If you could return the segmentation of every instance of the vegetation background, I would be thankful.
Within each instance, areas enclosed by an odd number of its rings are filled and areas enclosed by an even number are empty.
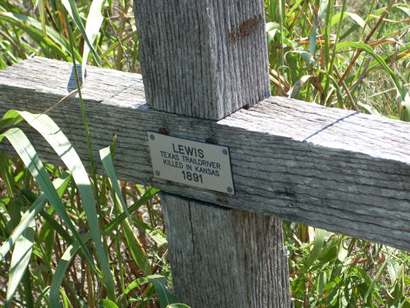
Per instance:
[[[77,167],[86,172],[74,151],[71,158],[75,165],[62,168],[42,163],[38,157],[32,162],[29,157],[11,158],[0,152],[0,303],[14,307],[42,307],[46,305],[70,307],[167,307],[185,307],[176,303],[169,291],[172,281],[168,262],[166,237],[156,189],[138,184],[118,181],[112,161],[115,151],[115,137],[111,147],[99,151],[107,176],[96,175],[92,169],[89,173],[90,180],[85,189],[77,188],[78,174],[70,172]],[[406,1],[373,0],[365,1],[343,0],[265,0],[272,94],[292,97],[329,106],[352,109],[410,121],[410,68],[410,4]],[[88,59],[91,64],[131,72],[139,72],[138,52],[139,48],[131,0],[0,0],[0,70],[27,58],[38,55],[79,63]],[[285,227],[290,269],[293,301],[296,307],[410,307],[410,255],[404,251],[288,222]],[[35,147],[15,125],[25,120],[43,135],[55,125],[47,116],[36,122],[26,113],[8,112],[0,122],[0,141],[6,138],[16,147]],[[82,104],[83,129],[88,130],[85,104]],[[40,173],[25,167],[34,162]],[[86,140],[92,148],[92,138]],[[97,240],[101,233],[104,241]]]

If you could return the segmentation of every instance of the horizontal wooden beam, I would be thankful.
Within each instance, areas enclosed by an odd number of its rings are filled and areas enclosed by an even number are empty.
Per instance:
[[[110,145],[114,133],[118,136],[116,167],[121,178],[134,181],[142,181],[156,185],[164,191],[223,206],[266,214],[275,214],[287,219],[410,250],[410,125],[407,123],[335,108],[325,108],[318,105],[280,97],[272,97],[247,110],[241,110],[226,118],[217,122],[196,119],[150,110],[145,101],[141,75],[89,67],[87,81],[83,94],[87,103],[95,150]],[[147,140],[147,131],[156,131],[183,138],[228,146],[231,152],[232,168],[236,194],[232,196],[153,179]],[[0,72],[0,113],[12,108],[22,109],[38,113],[48,109],[68,93],[71,70],[71,64],[41,58],[34,58]],[[67,135],[83,159],[88,157],[77,98],[72,98],[52,108],[49,113]],[[39,137],[32,141],[38,145],[38,151],[44,159],[54,162],[59,162]]]

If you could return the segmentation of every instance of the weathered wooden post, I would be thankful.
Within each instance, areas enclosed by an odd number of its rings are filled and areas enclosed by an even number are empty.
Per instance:
[[[329,108],[284,97],[269,97],[248,109],[244,108],[218,121],[203,119],[156,110],[147,105],[141,75],[115,71],[90,66],[82,95],[89,109],[89,122],[92,129],[95,149],[100,149],[112,143],[112,136],[117,134],[116,167],[119,178],[135,182],[147,181],[169,194],[163,196],[169,228],[172,261],[176,289],[181,299],[195,306],[216,307],[285,307],[290,305],[287,290],[286,260],[282,251],[280,222],[257,214],[276,215],[289,220],[389,245],[410,251],[410,160],[409,123],[335,108]],[[84,162],[89,162],[88,150],[84,138],[78,98],[74,97],[62,104],[55,104],[68,95],[69,76],[72,70],[71,63],[42,58],[31,58],[0,72],[0,114],[11,108],[38,113],[47,111],[68,137]],[[182,172],[168,172],[174,167],[164,166],[171,161],[177,166],[178,160],[161,160],[161,149],[170,146],[164,153],[173,152],[171,140],[175,140],[176,150],[185,145],[193,152],[194,140],[201,142],[197,150],[198,157],[202,156],[199,149],[207,159],[214,155],[214,162],[203,158],[219,172],[221,176],[203,176],[204,181],[188,184],[181,176]],[[26,130],[35,142],[40,157],[51,163],[61,164],[61,160],[36,132]],[[238,49],[259,32],[250,31],[258,18],[252,17],[244,23],[247,28],[229,34]],[[220,80],[220,89],[225,90],[220,74],[234,67],[220,68],[221,63],[232,63],[233,59],[246,68],[248,56],[236,58],[231,55],[228,62],[219,61],[212,80]],[[161,86],[170,89],[167,76],[156,81]],[[158,54],[167,52],[182,53],[183,49],[162,50],[154,48]],[[191,77],[174,84],[200,83]],[[242,74],[236,83],[251,76],[236,70],[234,74]],[[233,92],[220,91],[215,97],[228,96]],[[196,92],[186,100],[194,105]],[[214,93],[211,88],[204,88],[203,93]],[[172,75],[165,69],[157,74]],[[203,66],[200,72],[207,68],[210,73],[212,66]],[[200,48],[194,54],[205,54]],[[164,16],[160,14],[156,17],[163,21]],[[170,64],[159,57],[160,63]],[[145,60],[144,70],[150,69]],[[232,29],[241,29],[235,23]],[[187,85],[186,90],[197,88]],[[8,149],[1,143],[0,149]]]
[[[160,187],[167,225],[175,289],[180,301],[199,307],[290,307],[286,253],[282,247],[281,221],[272,215],[410,251],[410,160],[409,123],[351,111],[325,107],[281,97],[269,97],[267,58],[262,0],[135,0],[138,25],[142,46],[142,63],[145,90],[140,75],[90,67],[82,93],[88,108],[95,149],[100,149],[112,143],[112,136],[117,134],[116,167],[119,178],[135,182],[146,181]],[[90,161],[84,138],[78,98],[74,97],[62,104],[55,104],[68,95],[72,64],[43,58],[29,59],[0,72],[0,114],[11,108],[38,113],[47,111],[67,135],[84,162]],[[38,152],[46,161],[59,164],[61,160],[35,132],[28,130],[35,140]]]
[[[219,120],[241,108],[253,105],[269,96],[269,84],[263,1],[257,0],[182,1],[178,0],[135,0],[135,9],[141,44],[141,63],[147,102],[153,109],[197,118]],[[161,203],[165,213],[175,290],[179,300],[196,307],[290,307],[287,258],[283,246],[282,225],[278,218],[219,207],[214,205],[163,193]],[[220,198],[234,192],[234,188],[227,184],[221,189]],[[223,144],[223,140],[211,136],[207,142]],[[173,134],[164,122],[163,134]],[[158,170],[156,176],[162,177]],[[204,182],[202,188],[208,188]]]

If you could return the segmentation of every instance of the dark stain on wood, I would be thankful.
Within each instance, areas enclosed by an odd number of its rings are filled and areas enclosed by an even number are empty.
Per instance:
[[[164,127],[162,127],[159,129],[159,133],[165,135],[169,135],[170,133],[168,129]]]
[[[229,38],[231,42],[235,42],[240,39],[248,36],[255,32],[258,28],[258,26],[262,23],[263,17],[262,19],[262,15],[257,15],[242,22],[238,27],[234,27],[233,31],[229,32]]]
[[[217,144],[217,140],[212,136],[205,139],[206,144],[207,143],[212,144]]]
[[[274,191],[275,195],[282,197],[284,197],[294,200],[292,199],[296,199],[297,196],[293,188],[290,188],[286,187],[285,189],[281,190],[276,190]]]

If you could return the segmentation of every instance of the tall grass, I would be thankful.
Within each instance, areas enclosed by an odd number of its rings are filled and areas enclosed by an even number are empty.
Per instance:
[[[101,302],[113,307],[117,305],[128,306],[135,300],[150,308],[166,290],[166,278],[170,274],[164,259],[166,241],[164,235],[163,224],[157,206],[156,189],[137,185],[127,185],[117,180],[113,164],[111,147],[100,150],[101,158],[107,177],[97,177],[98,199],[94,200],[93,187],[77,154],[65,136],[48,116],[12,111],[6,114],[0,124],[0,140],[7,138],[18,154],[23,164],[14,164],[2,154],[0,173],[6,194],[0,199],[2,203],[0,219],[1,232],[3,240],[0,249],[0,260],[3,273],[8,273],[7,294],[0,294],[0,300],[7,305],[12,301],[23,306],[42,306],[48,303],[52,307],[64,306],[77,307],[84,305],[93,307]],[[16,125],[24,120],[43,136],[66,165],[64,169],[42,163],[29,139]],[[162,306],[169,303],[171,296],[167,296]],[[97,216],[97,204],[101,213]],[[49,178],[54,178],[54,185]]]
[[[8,112],[0,122],[0,140],[7,138],[20,155],[20,159],[11,158],[0,152],[0,278],[0,303],[25,307],[56,306],[153,307],[178,306],[168,290],[172,280],[168,263],[165,233],[156,189],[122,181],[117,178],[114,165],[115,141],[99,152],[105,176],[95,174],[95,163],[88,176],[75,151],[53,121],[45,115],[35,115],[25,112]],[[410,5],[405,1],[293,0],[265,0],[272,94],[292,97],[329,106],[347,108],[409,120],[410,100],[409,89],[410,79]],[[82,64],[76,79],[79,86],[84,81],[86,63],[139,73],[138,44],[131,0],[52,0],[22,1],[0,0],[0,70],[34,54]],[[410,307],[410,256],[402,251],[301,225],[288,223],[285,227],[289,259],[293,300],[296,307]],[[64,168],[43,163],[36,153],[34,140],[29,140],[19,126],[25,120],[45,138],[65,164]],[[81,114],[85,130],[89,132],[86,104],[81,105]],[[93,142],[89,136],[85,141],[92,153]],[[81,86],[76,93],[81,99]]]
[[[410,17],[409,4],[405,1],[370,1],[370,5],[363,1],[355,2],[356,8],[352,8],[347,0],[300,1],[269,0],[267,6],[268,22],[267,26],[270,52],[270,71],[274,94],[289,96],[319,103],[328,106],[355,109],[365,112],[378,113],[398,117],[400,112],[400,103],[404,101],[410,81],[409,65],[410,45]]]

